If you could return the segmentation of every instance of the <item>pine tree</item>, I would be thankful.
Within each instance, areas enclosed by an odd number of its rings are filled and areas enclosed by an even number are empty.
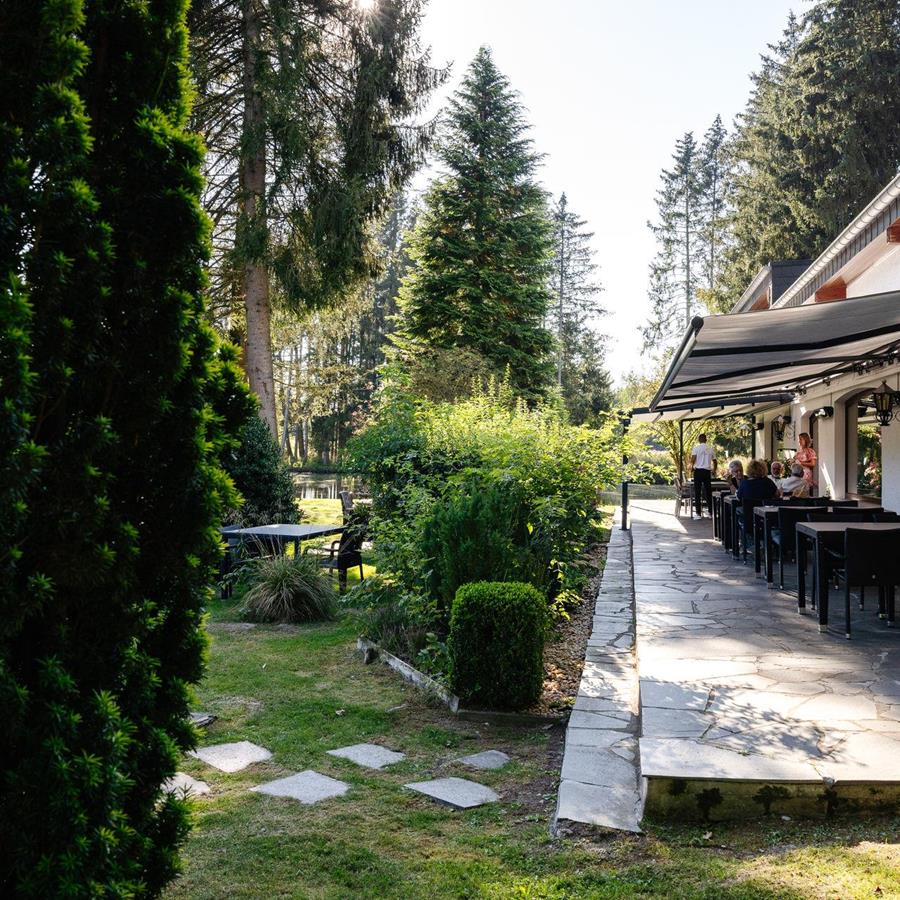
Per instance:
[[[4,384],[3,457],[0,461],[3,578],[0,593],[0,881],[9,897],[156,896],[177,870],[177,848],[187,829],[185,804],[160,788],[196,737],[188,721],[188,685],[199,680],[203,663],[202,613],[219,548],[218,518],[232,491],[216,461],[251,410],[227,351],[218,354],[201,305],[207,226],[199,204],[201,148],[185,131],[188,109],[186,0],[150,4],[137,0],[93,0],[84,14],[78,0],[11,0],[5,3],[0,87],[5,103],[0,132],[4,207],[0,216],[3,346],[16,348],[16,378]],[[8,484],[17,471],[24,476],[11,496]]]
[[[540,158],[534,151],[520,102],[494,63],[489,49],[481,47],[451,102],[439,153],[444,172],[429,187],[411,244],[412,268],[401,288],[402,325],[408,352],[415,352],[416,345],[446,349],[464,348],[482,357],[498,374],[509,370],[513,387],[527,397],[541,393],[549,381],[552,338],[543,326],[550,298],[547,283],[552,234],[543,191],[533,177]]]
[[[591,244],[593,233],[586,230],[586,222],[571,210],[564,192],[553,206],[551,213],[553,229],[553,254],[550,272],[550,289],[554,304],[549,314],[556,343],[556,367],[557,385],[573,420],[578,425],[608,406],[610,398],[610,379],[604,368],[604,339],[596,328],[597,320],[606,313],[598,299],[602,289],[595,276],[597,268]]]
[[[722,277],[722,291],[738,296],[759,268],[774,259],[815,257],[895,174],[900,164],[900,5],[894,0],[820,0],[799,21],[792,16],[779,43],[774,45],[754,79],[754,91],[740,122],[734,146],[736,169],[731,195],[731,234],[726,269]]]
[[[724,251],[727,238],[726,192],[729,181],[730,161],[726,144],[727,132],[718,114],[705,134],[699,150],[699,167],[701,184],[699,209],[700,217],[698,228],[700,258],[702,262],[702,286],[698,286],[696,293],[702,305],[711,310],[725,311],[730,305],[727,299],[718,294],[717,290],[724,261]]]
[[[214,221],[212,291],[219,314],[232,315],[235,298],[242,304],[246,370],[251,388],[261,400],[261,415],[275,434],[276,422],[271,327],[273,301],[279,300],[296,311],[329,303],[375,272],[369,229],[388,208],[395,191],[410,178],[422,159],[433,129],[409,124],[447,74],[430,67],[416,36],[425,0],[380,0],[375,10],[365,10],[352,0],[197,0],[192,7],[192,45],[194,69],[200,95],[194,119],[208,146],[206,205]]]
[[[661,185],[656,198],[658,213],[657,222],[648,224],[659,245],[657,256],[651,265],[651,317],[642,331],[645,347],[659,348],[681,334],[688,326],[697,309],[696,293],[702,269],[701,231],[703,219],[703,194],[704,180],[699,148],[691,132],[687,132],[676,144],[672,169],[661,172]]]

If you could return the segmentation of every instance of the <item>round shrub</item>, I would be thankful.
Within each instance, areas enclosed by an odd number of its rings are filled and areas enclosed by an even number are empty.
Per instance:
[[[463,701],[490,708],[522,708],[536,701],[541,694],[543,678],[543,650],[547,621],[546,601],[540,591],[528,584],[516,582],[475,582],[463,585],[458,589],[451,609],[449,642],[452,688]]]

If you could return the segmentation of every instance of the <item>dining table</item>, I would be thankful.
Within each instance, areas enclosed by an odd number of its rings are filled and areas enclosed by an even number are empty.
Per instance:
[[[762,569],[763,560],[765,564],[765,580],[770,587],[774,583],[773,562],[774,550],[772,538],[772,529],[778,525],[778,511],[786,504],[758,506],[754,510],[754,555],[755,571],[758,575]],[[795,504],[791,503],[789,508],[805,512],[821,512],[826,511],[827,507]]]
[[[346,526],[339,524],[299,524],[277,523],[273,524],[228,530],[226,535],[230,538],[237,538],[242,541],[258,541],[264,544],[276,545],[282,553],[287,543],[293,542],[295,554],[299,551],[300,542],[326,536],[342,534]]]
[[[896,522],[874,522],[823,521],[821,522],[801,522],[797,524],[798,612],[805,612],[805,572],[808,559],[808,542],[813,544],[814,552],[813,564],[816,575],[816,599],[820,632],[826,631],[828,623],[828,584],[825,575],[825,556],[828,550],[839,550],[843,549],[845,532],[850,528],[867,531],[897,531],[897,549],[900,553],[900,525]]]

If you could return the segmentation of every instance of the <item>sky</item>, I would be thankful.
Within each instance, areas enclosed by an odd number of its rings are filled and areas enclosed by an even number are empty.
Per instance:
[[[701,137],[718,113],[729,126],[745,104],[751,88],[750,77],[767,45],[778,40],[791,9],[800,14],[808,7],[805,0],[559,0],[430,0],[421,34],[436,64],[453,63],[449,82],[434,99],[431,111],[436,111],[454,88],[481,44],[491,47],[495,62],[520,95],[530,121],[536,149],[546,155],[539,178],[553,195],[566,191],[570,207],[588,222],[594,241],[604,303],[609,312],[600,325],[608,336],[607,365],[617,383],[628,372],[650,367],[642,355],[638,329],[647,316],[647,271],[656,248],[646,223],[655,216],[655,199],[661,169],[669,165],[675,141],[688,130]],[[428,175],[421,176],[416,186],[423,187]]]

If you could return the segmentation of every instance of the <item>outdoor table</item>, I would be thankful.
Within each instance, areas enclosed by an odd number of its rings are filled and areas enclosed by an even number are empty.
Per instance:
[[[755,570],[757,574],[761,571],[763,557],[765,561],[765,576],[767,585],[772,585],[774,580],[773,569],[773,551],[771,537],[772,528],[777,525],[780,505],[768,505],[754,508],[754,548]],[[809,506],[791,503],[789,508],[806,512],[823,512],[828,508],[820,506]]]
[[[722,520],[720,525],[721,531],[721,539],[723,547],[728,552],[732,547],[732,541],[734,529],[736,527],[734,509],[736,501],[736,495],[732,494],[722,495]]]
[[[341,534],[345,529],[345,525],[335,524],[272,524],[228,531],[229,536],[238,536],[242,539],[254,539],[265,542],[277,543],[281,553],[288,542],[293,542],[296,554],[301,541],[332,535]]]
[[[889,522],[870,523],[860,522],[801,522],[797,524],[798,607],[798,613],[805,611],[805,569],[807,561],[807,539],[814,542],[814,566],[816,574],[818,615],[820,632],[826,631],[828,622],[828,589],[827,580],[824,576],[824,561],[827,550],[831,549],[840,550],[844,543],[844,533],[850,528],[869,531],[896,531],[898,535],[898,551],[900,551],[900,524]]]
[[[713,502],[712,506],[713,528],[714,537],[721,539],[722,533],[722,512],[723,514],[722,500],[724,496],[730,494],[730,489],[724,485],[728,484],[724,482],[718,487],[714,485],[712,494]]]

